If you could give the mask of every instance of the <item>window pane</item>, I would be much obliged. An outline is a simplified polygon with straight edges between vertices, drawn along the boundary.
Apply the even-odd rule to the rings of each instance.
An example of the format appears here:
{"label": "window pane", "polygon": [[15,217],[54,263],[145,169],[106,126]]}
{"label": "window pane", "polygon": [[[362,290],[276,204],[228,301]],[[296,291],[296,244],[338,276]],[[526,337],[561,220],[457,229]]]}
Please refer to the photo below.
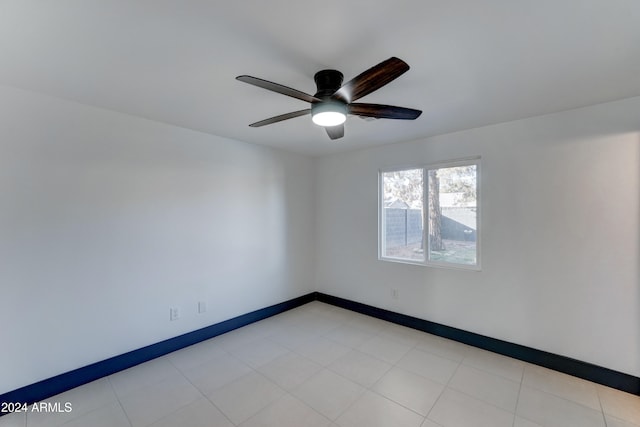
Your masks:
{"label": "window pane", "polygon": [[423,169],[411,169],[399,171],[387,172],[382,173],[382,191],[383,195],[381,248],[382,256],[413,261],[424,261],[423,226]]}
{"label": "window pane", "polygon": [[428,170],[428,186],[429,210],[428,214],[429,246],[428,257],[430,261],[470,265],[477,265],[477,165],[471,165],[434,169]]}

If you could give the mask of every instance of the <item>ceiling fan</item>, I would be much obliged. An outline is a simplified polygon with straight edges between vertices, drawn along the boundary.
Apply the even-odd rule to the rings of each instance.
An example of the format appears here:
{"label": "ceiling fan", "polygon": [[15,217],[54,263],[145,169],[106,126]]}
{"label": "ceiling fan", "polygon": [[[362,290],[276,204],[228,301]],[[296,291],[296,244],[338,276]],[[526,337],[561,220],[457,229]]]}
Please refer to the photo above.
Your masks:
{"label": "ceiling fan", "polygon": [[342,86],[343,74],[336,70],[323,70],[316,73],[314,79],[318,90],[313,96],[295,89],[262,79],[246,75],[235,77],[240,81],[311,103],[311,108],[296,111],[269,118],[249,125],[253,127],[259,127],[306,115],[311,114],[313,122],[325,128],[328,135],[332,140],[344,137],[344,123],[348,114],[366,117],[392,119],[413,120],[419,117],[422,111],[408,108],[379,104],[357,103],[353,102],[387,84],[409,70],[409,65],[397,57],[392,57],[361,73]]}

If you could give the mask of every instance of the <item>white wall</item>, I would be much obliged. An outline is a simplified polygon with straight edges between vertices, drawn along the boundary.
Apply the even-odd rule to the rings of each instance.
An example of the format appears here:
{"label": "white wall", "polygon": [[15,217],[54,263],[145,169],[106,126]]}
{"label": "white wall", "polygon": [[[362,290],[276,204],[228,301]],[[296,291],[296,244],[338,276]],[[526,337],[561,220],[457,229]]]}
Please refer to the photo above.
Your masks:
{"label": "white wall", "polygon": [[[0,393],[316,290],[571,357],[640,376],[640,97],[631,99],[406,143],[314,159],[217,137],[7,87],[0,87]],[[377,261],[377,173],[379,168],[482,155],[482,272],[438,269]],[[168,321],[168,307],[181,306],[182,320]],[[197,300],[207,300],[210,310],[200,316],[196,312]],[[391,299],[390,288],[400,289],[399,300]]]}
{"label": "white wall", "polygon": [[[600,365],[638,376],[640,372],[640,97],[415,141],[318,159],[316,190],[317,245],[316,286],[319,291]],[[478,155],[482,156],[481,187],[482,272],[421,267],[377,260],[377,185],[379,168],[443,161]],[[391,299],[391,288],[399,289],[399,300]]]}
{"label": "white wall", "polygon": [[[313,291],[313,163],[311,159],[10,88],[0,86],[0,394],[33,382]],[[181,306],[182,319],[169,322],[169,306]],[[200,315],[195,311],[199,300],[208,301],[208,312]]]}

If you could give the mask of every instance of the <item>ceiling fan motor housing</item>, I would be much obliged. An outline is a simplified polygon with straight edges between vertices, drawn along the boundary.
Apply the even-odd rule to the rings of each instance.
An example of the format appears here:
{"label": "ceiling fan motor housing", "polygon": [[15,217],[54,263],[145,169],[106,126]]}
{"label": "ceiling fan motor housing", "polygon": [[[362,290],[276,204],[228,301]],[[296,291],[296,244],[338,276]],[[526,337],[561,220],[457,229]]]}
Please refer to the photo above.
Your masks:
{"label": "ceiling fan motor housing", "polygon": [[336,70],[332,70],[321,70],[314,75],[314,79],[317,87],[317,92],[314,97],[322,99],[330,97],[342,86],[343,78],[343,74]]}

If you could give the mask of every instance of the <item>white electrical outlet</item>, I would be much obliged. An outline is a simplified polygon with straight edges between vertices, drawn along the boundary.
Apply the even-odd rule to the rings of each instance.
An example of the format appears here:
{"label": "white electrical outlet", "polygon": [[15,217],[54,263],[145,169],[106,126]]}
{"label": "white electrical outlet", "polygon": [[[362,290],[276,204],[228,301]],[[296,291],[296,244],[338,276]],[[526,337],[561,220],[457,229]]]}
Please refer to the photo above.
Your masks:
{"label": "white electrical outlet", "polygon": [[206,312],[207,310],[207,305],[205,301],[199,301],[198,304],[198,313],[200,313],[201,314]]}
{"label": "white electrical outlet", "polygon": [[180,317],[180,311],[179,307],[171,307],[170,310],[170,321],[174,321],[179,319]]}

